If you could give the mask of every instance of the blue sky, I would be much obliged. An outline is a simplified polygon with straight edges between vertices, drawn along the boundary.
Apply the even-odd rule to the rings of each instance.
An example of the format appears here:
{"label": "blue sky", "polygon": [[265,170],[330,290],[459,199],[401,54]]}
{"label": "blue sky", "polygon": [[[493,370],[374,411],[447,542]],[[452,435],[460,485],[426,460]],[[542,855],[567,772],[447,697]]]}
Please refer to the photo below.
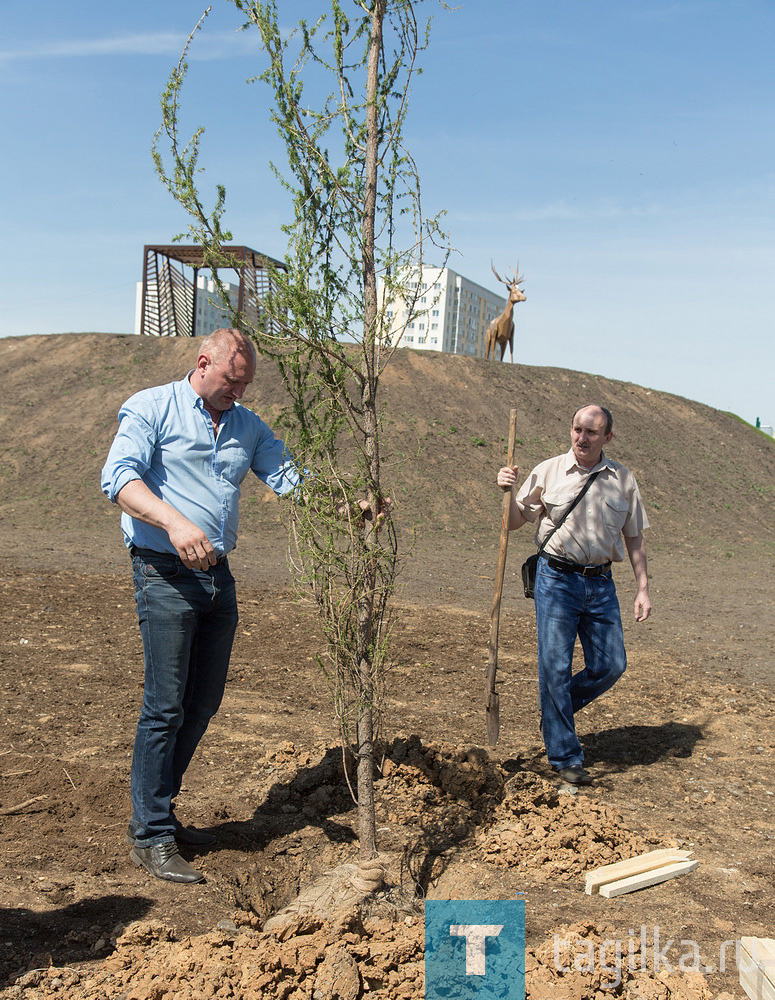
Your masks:
{"label": "blue sky", "polygon": [[[426,1],[436,12],[431,44],[416,85],[406,139],[420,166],[427,211],[444,209],[456,254],[449,265],[494,290],[490,258],[502,272],[520,263],[529,300],[517,307],[516,357],[520,362],[580,369],[677,393],[767,424],[775,423],[773,297],[775,262],[775,3],[750,0],[468,0],[452,13]],[[203,6],[200,0],[134,0],[130,3],[4,0],[0,8],[0,123],[4,150],[0,171],[5,236],[0,251],[5,290],[0,336],[92,330],[131,332],[144,243],[167,243],[187,223],[154,174],[149,144],[159,121],[159,95]],[[266,90],[243,82],[262,68],[253,33],[236,33],[241,18],[228,0],[214,0],[214,9],[192,52],[184,121],[191,128],[204,123],[202,183],[227,185],[227,220],[236,240],[280,258],[283,254],[284,201],[267,165],[282,156],[268,115]],[[325,0],[280,2],[284,22],[314,15]]]}

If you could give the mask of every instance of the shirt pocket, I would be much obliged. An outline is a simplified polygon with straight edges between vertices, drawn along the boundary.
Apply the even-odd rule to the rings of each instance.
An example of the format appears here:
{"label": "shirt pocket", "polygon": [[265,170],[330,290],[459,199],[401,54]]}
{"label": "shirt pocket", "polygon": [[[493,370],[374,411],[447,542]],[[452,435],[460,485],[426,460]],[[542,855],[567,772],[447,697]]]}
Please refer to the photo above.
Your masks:
{"label": "shirt pocket", "polygon": [[605,496],[602,513],[603,520],[606,525],[614,534],[618,534],[623,528],[629,512],[629,503],[625,498]]}
{"label": "shirt pocket", "polygon": [[215,468],[220,478],[227,481],[234,487],[238,488],[245,477],[250,467],[250,459],[247,451],[240,441],[233,438],[227,441],[218,442],[219,446],[216,453]]}
{"label": "shirt pocket", "polygon": [[567,490],[559,491],[555,491],[557,490],[543,493],[542,502],[549,518],[554,525],[558,524],[572,503],[576,496],[576,492]]}

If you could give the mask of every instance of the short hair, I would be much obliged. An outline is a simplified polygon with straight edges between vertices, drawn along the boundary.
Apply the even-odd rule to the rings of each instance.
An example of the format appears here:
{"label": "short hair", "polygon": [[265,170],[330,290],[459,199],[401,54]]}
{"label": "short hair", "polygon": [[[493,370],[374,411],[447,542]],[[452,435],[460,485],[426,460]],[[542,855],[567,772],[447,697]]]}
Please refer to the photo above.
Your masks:
{"label": "short hair", "polygon": [[610,410],[603,406],[597,403],[588,403],[580,406],[575,410],[572,417],[571,425],[572,427],[576,416],[580,410],[592,407],[599,409],[604,414],[606,421],[605,433],[608,434],[612,432],[613,424],[613,416]]}
{"label": "short hair", "polygon": [[205,337],[199,347],[199,354],[207,353],[216,360],[223,361],[234,353],[238,353],[256,360],[256,352],[255,347],[251,339],[241,331],[235,328],[218,328]]}

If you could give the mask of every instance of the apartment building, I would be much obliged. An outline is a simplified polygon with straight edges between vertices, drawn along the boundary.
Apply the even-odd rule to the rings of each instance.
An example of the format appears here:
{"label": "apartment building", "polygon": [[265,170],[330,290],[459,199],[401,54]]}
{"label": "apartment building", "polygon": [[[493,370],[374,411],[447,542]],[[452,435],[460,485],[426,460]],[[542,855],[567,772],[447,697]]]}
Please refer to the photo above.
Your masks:
{"label": "apartment building", "polygon": [[[417,291],[417,300],[414,306],[414,315],[410,317],[410,305],[402,300],[386,303],[386,314],[390,324],[390,336],[393,343],[400,336],[400,346],[478,357],[484,357],[486,348],[485,337],[490,322],[503,311],[507,294],[495,293],[468,279],[449,268],[423,266],[422,273],[411,279]],[[385,291],[381,281],[378,286],[379,301],[383,302]],[[401,331],[406,323],[406,329],[401,336]]]}
{"label": "apartment building", "polygon": [[[212,278],[201,275],[196,278],[196,308],[194,317],[193,336],[205,336],[217,329],[232,325],[228,311],[221,304],[221,296]],[[139,335],[141,330],[143,281],[136,284],[136,303],[134,332]],[[238,307],[239,291],[239,284],[223,282],[224,287],[234,308]],[[151,309],[156,307],[156,285],[150,285],[148,292]],[[186,308],[191,309],[186,302]]]}

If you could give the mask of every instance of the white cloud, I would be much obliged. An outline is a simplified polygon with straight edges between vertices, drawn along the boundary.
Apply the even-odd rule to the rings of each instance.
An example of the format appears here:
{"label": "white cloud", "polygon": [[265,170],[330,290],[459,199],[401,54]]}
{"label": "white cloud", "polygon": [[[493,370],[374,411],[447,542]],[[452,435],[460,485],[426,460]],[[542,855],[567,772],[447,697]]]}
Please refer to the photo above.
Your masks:
{"label": "white cloud", "polygon": [[[47,58],[86,58],[98,56],[131,56],[180,55],[188,37],[186,32],[161,32],[155,33],[132,34],[94,39],[68,39],[45,42],[26,48],[0,50],[0,63]],[[188,53],[189,60],[217,59],[256,51],[256,36],[246,32],[223,30],[198,34]]]}

